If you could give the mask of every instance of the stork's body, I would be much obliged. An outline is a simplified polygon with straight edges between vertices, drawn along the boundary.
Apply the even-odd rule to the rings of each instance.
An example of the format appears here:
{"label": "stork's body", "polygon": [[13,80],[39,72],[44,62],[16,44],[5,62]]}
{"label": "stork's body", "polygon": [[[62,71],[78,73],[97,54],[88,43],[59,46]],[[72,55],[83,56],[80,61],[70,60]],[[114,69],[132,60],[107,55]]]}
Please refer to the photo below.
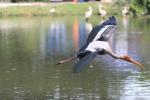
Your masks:
{"label": "stork's body", "polygon": [[93,11],[91,6],[90,5],[88,9],[85,13],[85,17],[87,21],[92,15]]}
{"label": "stork's body", "polygon": [[123,6],[122,14],[124,17],[128,15],[129,13],[129,9],[126,5],[124,8]]}
{"label": "stork's body", "polygon": [[107,14],[106,10],[103,8],[102,4],[99,4],[98,7],[98,13],[99,13],[101,17],[105,17]]}
{"label": "stork's body", "polygon": [[55,6],[48,11],[52,14],[56,13],[56,7]]}
{"label": "stork's body", "polygon": [[[112,50],[109,44],[109,40],[111,36],[111,35],[114,31],[116,28],[116,20],[114,16],[110,17],[109,18],[109,19],[105,21],[100,25],[99,25],[94,28],[93,28],[88,37],[87,42],[79,51],[77,54],[77,56],[69,59],[66,61],[74,60],[72,59],[79,58],[79,62],[74,66],[73,71],[76,72],[80,71],[83,68],[91,62],[96,56],[96,55],[100,55],[107,54],[113,57],[113,58],[120,59],[133,63],[143,68],[143,66],[141,64],[134,60],[130,57],[126,55],[119,55],[112,51]],[[62,63],[67,62],[65,61],[61,61],[63,62],[59,62]]]}

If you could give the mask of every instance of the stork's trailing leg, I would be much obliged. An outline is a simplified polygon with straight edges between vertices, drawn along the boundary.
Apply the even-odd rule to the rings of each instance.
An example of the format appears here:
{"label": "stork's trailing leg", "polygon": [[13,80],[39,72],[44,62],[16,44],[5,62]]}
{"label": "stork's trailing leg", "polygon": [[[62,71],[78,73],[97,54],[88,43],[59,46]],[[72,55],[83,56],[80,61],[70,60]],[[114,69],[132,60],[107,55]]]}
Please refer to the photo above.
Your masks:
{"label": "stork's trailing leg", "polygon": [[72,61],[78,58],[75,56],[68,58],[64,60],[62,60],[55,64],[57,65],[62,64],[67,62]]}

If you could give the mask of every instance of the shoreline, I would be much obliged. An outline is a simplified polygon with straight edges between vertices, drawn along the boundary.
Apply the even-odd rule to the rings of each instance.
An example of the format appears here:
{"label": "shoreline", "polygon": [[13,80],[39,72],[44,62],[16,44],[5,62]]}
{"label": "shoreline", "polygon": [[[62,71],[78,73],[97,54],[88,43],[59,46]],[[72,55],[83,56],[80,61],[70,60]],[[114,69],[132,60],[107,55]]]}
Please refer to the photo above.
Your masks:
{"label": "shoreline", "polygon": [[67,3],[70,4],[75,4],[72,2],[31,2],[29,3],[0,3],[0,8],[14,7],[22,7],[35,6],[42,6],[55,5],[59,5]]}
{"label": "shoreline", "polygon": [[[45,2],[34,2],[30,3],[0,3],[0,18],[3,17],[21,16],[84,16],[86,11],[88,10],[89,6],[91,6],[93,10],[93,15],[97,15],[98,17],[98,3],[100,2],[75,2]],[[107,11],[108,15],[109,16],[113,15],[117,15],[122,16],[121,9],[122,11],[122,7],[117,4],[113,3],[102,3],[100,4],[104,5],[104,9]],[[53,13],[52,14],[50,10],[52,9],[55,8],[56,10],[57,11]],[[150,15],[144,15],[146,16],[150,16]]]}
{"label": "shoreline", "polygon": [[[94,3],[95,4],[100,2],[75,2],[77,3],[73,2],[31,2],[27,3],[23,2],[25,3],[0,3],[0,8],[14,7],[22,7],[35,6],[42,6],[40,7],[45,6],[52,5],[56,6],[61,5],[65,4],[63,5],[68,4],[73,4],[71,5],[80,4],[90,4]],[[101,3],[104,4],[112,4],[110,3]]]}
{"label": "shoreline", "polygon": [[[83,2],[79,3],[81,2],[76,3],[72,2],[60,2],[52,3],[54,2],[50,3],[52,2],[46,3],[41,2],[38,2],[34,3],[1,3],[0,6],[0,17],[7,16],[52,16],[57,15],[55,16],[60,15],[62,16],[67,15],[65,16],[72,15],[83,15],[83,17],[86,11],[87,11],[89,6],[91,6],[93,10],[93,15],[97,15],[98,13],[98,2]],[[106,4],[104,3],[105,8],[111,15],[112,9],[110,8],[114,6],[111,4]],[[55,6],[56,11],[55,13],[51,13],[50,10],[54,8]]]}
{"label": "shoreline", "polygon": [[19,6],[23,6],[21,7],[26,6],[41,6],[48,5],[46,3],[42,3],[38,2],[39,3],[0,3],[0,8],[14,7]]}
{"label": "shoreline", "polygon": [[[93,11],[93,15],[95,15],[99,16],[98,13],[98,4],[99,2],[66,2],[35,2],[31,3],[0,3],[0,17],[4,17],[21,16],[84,16],[86,11],[88,10],[89,6],[91,6]],[[108,15],[106,16],[117,15],[122,16],[122,12],[121,14],[122,7],[117,4],[113,3],[101,3],[104,7],[104,8],[107,12]],[[54,7],[56,11],[53,13],[52,14],[50,10],[53,9]]]}

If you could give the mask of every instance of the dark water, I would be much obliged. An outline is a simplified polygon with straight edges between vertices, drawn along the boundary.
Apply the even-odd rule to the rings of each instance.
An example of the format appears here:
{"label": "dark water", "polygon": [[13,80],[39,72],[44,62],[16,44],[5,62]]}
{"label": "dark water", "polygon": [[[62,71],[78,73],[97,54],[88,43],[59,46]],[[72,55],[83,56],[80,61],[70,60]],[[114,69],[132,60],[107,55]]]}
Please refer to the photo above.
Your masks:
{"label": "dark water", "polygon": [[87,36],[89,31],[96,25],[103,21],[98,17],[94,17],[93,20],[88,21],[90,22],[85,22],[84,18],[76,17],[71,17],[60,17],[56,18],[46,17],[24,18],[4,18],[0,19],[0,100],[150,100],[150,18],[117,18],[118,22],[118,29],[111,39],[111,45],[114,51],[120,54],[127,54],[131,56],[140,62],[145,66],[145,70],[141,70],[137,67],[132,64],[118,60],[116,60],[109,56],[97,56],[95,60],[92,63],[91,67],[86,68],[78,74],[73,74],[72,69],[76,61],[70,62],[62,65],[56,66],[55,63],[59,60],[66,58],[66,57],[74,55],[78,50],[86,41]]}

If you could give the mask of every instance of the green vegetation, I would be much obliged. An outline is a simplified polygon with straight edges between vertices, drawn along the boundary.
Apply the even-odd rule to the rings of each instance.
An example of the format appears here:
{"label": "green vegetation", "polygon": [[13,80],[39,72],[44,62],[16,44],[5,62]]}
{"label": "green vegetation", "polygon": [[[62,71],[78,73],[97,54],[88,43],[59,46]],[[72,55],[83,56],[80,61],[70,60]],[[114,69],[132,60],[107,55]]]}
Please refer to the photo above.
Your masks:
{"label": "green vegetation", "polygon": [[[46,2],[48,3],[43,3],[41,6],[41,3],[34,5],[35,4],[28,6],[23,6],[18,4],[17,6],[1,7],[0,10],[0,17],[7,16],[51,16],[55,15],[60,16],[64,15],[67,16],[72,15],[70,16],[77,15],[84,15],[90,5],[93,9],[93,15],[97,15],[98,13],[98,4],[97,2],[93,2],[75,3],[70,3],[72,2],[66,3],[50,3]],[[116,15],[121,14],[122,7],[125,5],[130,5],[130,11],[131,11],[133,15],[149,15],[150,13],[150,0],[132,0],[122,1],[124,0],[118,1],[114,1],[114,4],[104,4],[104,9],[107,11],[108,15]],[[56,12],[54,13],[50,13],[50,9],[54,8],[55,6]],[[24,0],[20,1],[20,0],[17,1],[17,0],[14,2],[23,2]],[[35,1],[33,0],[25,0],[27,1]],[[43,0],[45,1],[47,0]]]}
{"label": "green vegetation", "polygon": [[141,15],[146,14],[150,14],[150,0],[132,0],[131,3],[131,8],[137,16],[139,13],[140,15],[143,14]]}
{"label": "green vegetation", "polygon": [[8,0],[6,1],[13,2],[38,2],[36,1],[45,2],[49,2],[49,0]]}
{"label": "green vegetation", "polygon": [[[38,5],[34,6],[18,6],[2,8],[0,10],[0,16],[48,16],[59,15],[57,16],[62,15],[60,16],[64,15],[68,16],[69,15],[84,15],[88,8],[90,5],[93,9],[93,14],[96,15],[98,14],[98,6],[96,2],[92,2],[88,3],[76,3],[78,4],[70,3],[57,3],[59,4],[51,3],[47,4],[43,6]],[[116,8],[118,7],[111,4],[103,4],[107,6],[105,8],[110,15],[112,14],[116,14],[118,8]],[[53,8],[54,6],[56,10],[56,13],[53,13],[53,14],[48,11]],[[112,9],[113,7],[113,11]]]}

